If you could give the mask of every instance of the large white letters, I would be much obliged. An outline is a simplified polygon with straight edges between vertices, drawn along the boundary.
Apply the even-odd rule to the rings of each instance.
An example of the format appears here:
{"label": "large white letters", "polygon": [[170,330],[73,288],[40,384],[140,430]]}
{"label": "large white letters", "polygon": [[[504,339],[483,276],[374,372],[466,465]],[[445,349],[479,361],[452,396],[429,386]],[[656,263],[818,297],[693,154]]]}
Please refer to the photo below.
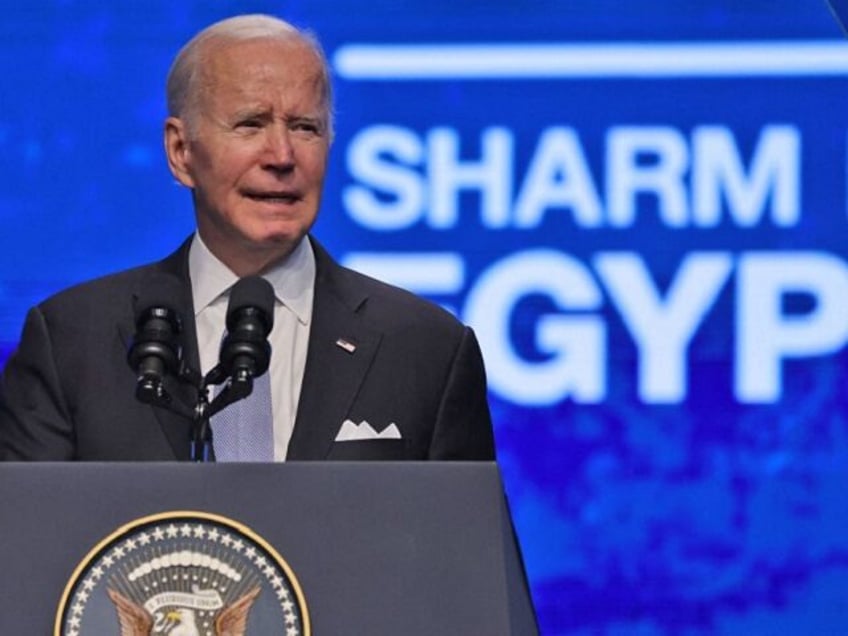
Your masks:
{"label": "large white letters", "polygon": [[696,128],[693,134],[693,151],[698,159],[693,165],[692,184],[693,216],[696,224],[703,227],[715,227],[721,222],[722,194],[728,202],[728,212],[739,227],[752,227],[761,221],[767,208],[767,201],[771,200],[772,220],[776,225],[785,227],[797,224],[800,216],[800,135],[796,128],[789,126],[768,126],[762,132],[751,161],[750,178],[746,180],[745,171],[740,162],[733,134],[725,127],[705,126]]}
{"label": "large white letters", "polygon": [[[783,383],[782,362],[788,358],[802,358],[832,353],[843,347],[848,339],[848,266],[834,255],[818,252],[786,254],[762,253],[744,254],[740,260],[737,291],[736,395],[739,400],[745,402],[773,402],[779,399]],[[813,309],[800,315],[783,313],[783,301],[787,294],[804,294],[813,301]]]}
{"label": "large white letters", "polygon": [[536,327],[536,347],[550,356],[548,360],[530,362],[517,355],[509,336],[512,316],[516,303],[528,294],[542,294],[550,297],[563,312],[598,310],[602,300],[600,292],[590,274],[580,262],[562,253],[549,250],[533,250],[519,253],[504,259],[488,269],[479,279],[467,298],[464,314],[465,321],[474,326],[486,357],[490,385],[499,394],[519,404],[532,405],[549,405],[568,397],[580,402],[599,402],[604,395],[606,344],[604,323],[596,317],[586,314],[559,314],[543,316]]}
{"label": "large white letters", "polygon": [[[636,224],[642,201],[652,200],[661,224],[668,228],[714,227],[724,220],[740,228],[752,228],[768,217],[779,228],[796,225],[800,216],[800,134],[793,126],[764,126],[747,170],[730,129],[720,126],[694,127],[690,139],[676,128],[657,126],[617,126],[607,131],[604,172],[605,201],[599,196],[599,176],[593,174],[576,130],[558,125],[542,130],[523,177],[515,159],[514,132],[500,126],[481,129],[479,140],[477,158],[460,158],[469,154],[457,129],[439,126],[422,135],[401,126],[377,125],[361,130],[348,146],[347,167],[354,182],[343,189],[345,210],[357,223],[377,231],[402,231],[421,221],[434,230],[446,231],[457,227],[461,214],[471,214],[484,228],[532,230],[549,221],[562,225],[561,214],[549,216],[551,210],[565,210],[577,228],[629,228]],[[459,205],[463,192],[479,193],[479,210]],[[722,214],[724,201],[728,214]]]}
{"label": "large white letters", "polygon": [[686,140],[677,130],[666,127],[622,127],[613,129],[608,133],[607,150],[607,200],[609,223],[615,227],[630,227],[635,222],[638,194],[650,194],[656,196],[660,219],[669,227],[682,227],[686,224],[688,215],[687,192],[684,180],[684,174],[688,167],[688,156]]}
{"label": "large white letters", "polygon": [[640,399],[648,403],[675,403],[685,399],[687,392],[687,357],[688,345],[725,283],[732,269],[732,259],[728,253],[704,253],[690,254],[682,264],[663,299],[659,294],[641,257],[635,253],[598,254],[595,260],[596,266],[609,293],[639,350],[638,386]]}
{"label": "large white letters", "polygon": [[[454,128],[442,126],[419,132],[402,126],[374,125],[356,133],[347,147],[347,170],[352,181],[343,190],[343,205],[352,221],[378,232],[466,230],[472,222],[511,241],[504,230],[514,230],[548,245],[562,231],[562,245],[501,254],[475,272],[460,251],[362,252],[348,254],[349,265],[419,293],[431,295],[477,329],[493,391],[518,405],[543,406],[566,400],[595,404],[607,399],[611,365],[606,319],[615,311],[637,351],[637,396],[647,404],[678,403],[688,399],[690,376],[698,371],[690,360],[690,347],[721,296],[736,301],[722,318],[734,331],[720,339],[732,350],[734,374],[726,383],[740,403],[771,403],[782,399],[784,362],[837,353],[848,341],[848,265],[837,256],[823,252],[697,251],[674,244],[677,236],[689,241],[693,232],[733,229],[742,232],[769,224],[775,232],[799,225],[801,218],[801,132],[792,125],[764,125],[749,151],[742,152],[731,128],[718,125],[694,126],[689,133],[669,126],[612,126],[605,133],[601,167],[588,160],[577,129],[561,125],[541,129],[532,152],[516,160],[517,133],[499,125],[480,129],[477,139],[467,140]],[[652,272],[652,253],[634,251],[624,230],[637,232],[647,210],[650,232],[665,232],[680,263],[662,287]],[[546,297],[550,308],[528,320],[521,313],[525,298]],[[584,238],[598,248],[581,259],[566,251]],[[785,299],[794,295],[808,300],[787,310]],[[620,238],[618,250],[603,249]]]}
{"label": "large white letters", "polygon": [[512,135],[507,129],[493,128],[483,131],[481,143],[481,159],[477,161],[460,161],[460,139],[457,131],[447,128],[438,128],[431,131],[428,136],[429,208],[427,212],[429,224],[432,228],[445,229],[453,227],[458,223],[459,207],[459,191],[464,190],[476,190],[480,192],[482,221],[485,226],[493,228],[504,227],[508,225],[512,192]]}
{"label": "large white letters", "polygon": [[[362,225],[372,229],[385,231],[403,229],[413,224],[420,218],[424,208],[424,191],[421,177],[409,168],[420,164],[424,157],[424,146],[415,133],[404,128],[393,126],[373,126],[362,131],[348,147],[347,164],[350,175],[367,185],[349,185],[343,192],[345,207],[352,218]],[[389,200],[382,199],[372,189],[382,192]],[[389,161],[391,156],[397,161]]]}
{"label": "large white letters", "polygon": [[597,193],[577,136],[571,128],[550,128],[543,133],[521,189],[515,207],[515,226],[519,228],[532,228],[540,224],[548,208],[567,208],[573,213],[576,224],[580,227],[599,227],[603,221],[601,201]]}

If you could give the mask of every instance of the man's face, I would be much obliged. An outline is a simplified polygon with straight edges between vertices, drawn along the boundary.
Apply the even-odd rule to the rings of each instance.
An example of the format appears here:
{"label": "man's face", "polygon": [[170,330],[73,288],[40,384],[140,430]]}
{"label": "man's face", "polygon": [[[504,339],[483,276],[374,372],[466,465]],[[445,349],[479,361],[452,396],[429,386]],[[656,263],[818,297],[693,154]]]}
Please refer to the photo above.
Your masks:
{"label": "man's face", "polygon": [[193,188],[198,230],[210,250],[239,275],[246,275],[289,254],[314,223],[320,203],[329,144],[328,118],[321,80],[321,63],[303,42],[263,39],[223,44],[209,49],[202,60],[196,106],[191,112],[191,122],[170,118],[166,124],[166,148],[173,173],[182,184]]}

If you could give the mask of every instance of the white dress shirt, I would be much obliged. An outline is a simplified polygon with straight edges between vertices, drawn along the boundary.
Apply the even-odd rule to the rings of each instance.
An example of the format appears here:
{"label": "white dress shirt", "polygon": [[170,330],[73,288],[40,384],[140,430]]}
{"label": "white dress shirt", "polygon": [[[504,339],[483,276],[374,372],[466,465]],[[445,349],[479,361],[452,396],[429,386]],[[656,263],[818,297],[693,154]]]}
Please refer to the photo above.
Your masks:
{"label": "white dress shirt", "polygon": [[[304,238],[287,259],[262,276],[271,283],[275,293],[274,325],[269,337],[272,350],[269,370],[270,374],[272,409],[274,424],[274,459],[281,462],[285,459],[295,420],[306,359],[313,304],[315,273],[314,253],[308,238]],[[189,255],[189,273],[191,281],[201,370],[205,376],[218,362],[221,342],[224,334],[229,291],[239,278],[211,252],[196,232],[191,245]]]}

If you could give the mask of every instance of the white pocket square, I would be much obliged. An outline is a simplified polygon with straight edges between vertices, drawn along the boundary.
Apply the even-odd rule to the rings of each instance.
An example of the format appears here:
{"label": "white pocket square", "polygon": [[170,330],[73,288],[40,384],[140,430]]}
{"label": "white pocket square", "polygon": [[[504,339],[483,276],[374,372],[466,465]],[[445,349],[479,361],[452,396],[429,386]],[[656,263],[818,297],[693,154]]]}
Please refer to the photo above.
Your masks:
{"label": "white pocket square", "polygon": [[395,423],[391,423],[379,433],[365,420],[357,424],[347,418],[343,423],[335,439],[335,442],[371,440],[384,440],[401,439],[401,435],[399,430]]}

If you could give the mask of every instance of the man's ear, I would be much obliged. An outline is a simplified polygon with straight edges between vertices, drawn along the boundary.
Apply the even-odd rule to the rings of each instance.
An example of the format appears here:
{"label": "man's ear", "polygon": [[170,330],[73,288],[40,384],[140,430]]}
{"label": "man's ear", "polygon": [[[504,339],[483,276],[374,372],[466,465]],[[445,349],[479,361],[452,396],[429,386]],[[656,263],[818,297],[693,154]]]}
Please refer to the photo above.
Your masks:
{"label": "man's ear", "polygon": [[165,151],[170,171],[179,183],[189,188],[194,188],[194,181],[191,175],[191,161],[187,126],[184,120],[177,117],[169,116],[164,122],[164,141]]}

